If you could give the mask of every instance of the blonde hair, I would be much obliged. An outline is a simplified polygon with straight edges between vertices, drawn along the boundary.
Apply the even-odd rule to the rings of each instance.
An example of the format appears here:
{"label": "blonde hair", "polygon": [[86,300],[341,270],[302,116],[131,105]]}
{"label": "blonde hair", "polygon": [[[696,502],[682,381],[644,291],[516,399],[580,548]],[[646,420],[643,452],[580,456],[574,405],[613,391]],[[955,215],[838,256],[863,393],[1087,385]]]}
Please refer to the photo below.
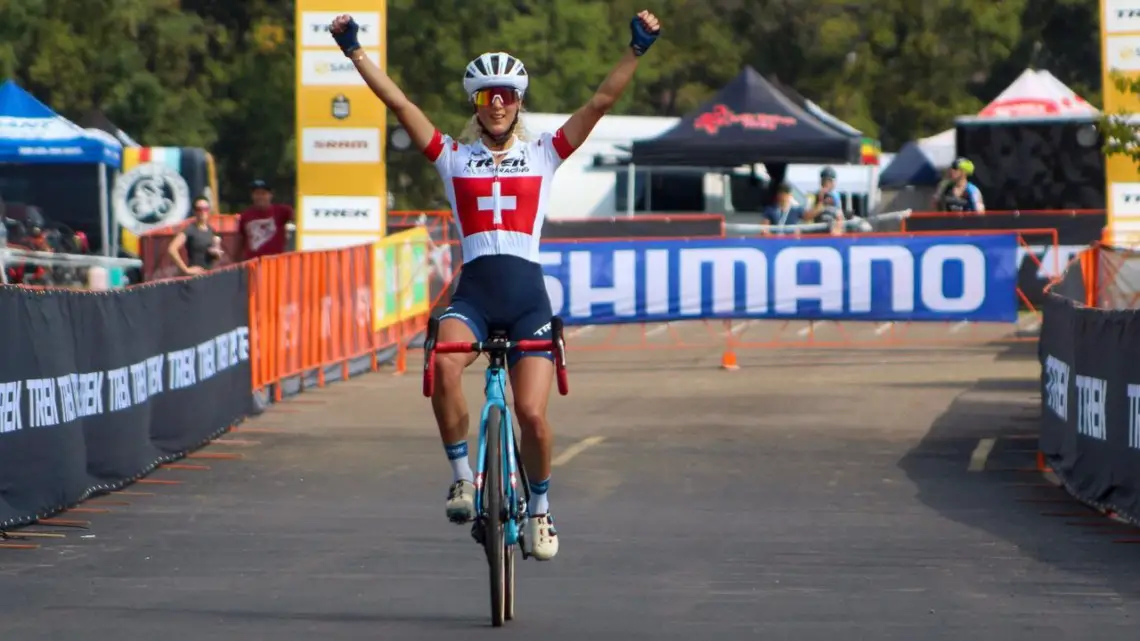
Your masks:
{"label": "blonde hair", "polygon": [[[481,139],[483,135],[483,128],[476,113],[472,115],[457,138],[458,141],[464,144],[469,145],[473,144]],[[530,134],[525,125],[523,118],[525,110],[521,105],[510,133],[516,136],[519,141],[526,141],[531,138]]]}

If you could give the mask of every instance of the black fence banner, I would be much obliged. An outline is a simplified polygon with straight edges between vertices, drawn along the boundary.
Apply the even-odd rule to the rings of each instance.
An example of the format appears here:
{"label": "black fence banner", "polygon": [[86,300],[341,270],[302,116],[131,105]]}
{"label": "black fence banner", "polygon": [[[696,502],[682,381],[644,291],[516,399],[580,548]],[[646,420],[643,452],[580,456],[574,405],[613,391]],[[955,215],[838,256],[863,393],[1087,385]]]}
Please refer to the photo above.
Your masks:
{"label": "black fence banner", "polygon": [[250,414],[253,408],[249,330],[249,278],[245,269],[230,269],[189,280],[167,281],[104,293],[0,287],[0,333],[4,342],[0,364],[0,529],[28,523],[74,504],[95,493],[120,487],[200,446]]}
{"label": "black fence banner", "polygon": [[[1102,213],[1084,213],[1067,215],[1052,213],[1019,212],[1016,216],[1005,212],[995,212],[982,215],[971,214],[958,216],[912,217],[906,221],[907,231],[943,231],[1057,229],[1057,248],[1054,252],[1053,239],[1045,234],[1027,233],[1023,239],[1028,247],[1019,247],[1019,271],[1018,286],[1035,307],[1040,307],[1045,299],[1044,289],[1052,279],[1059,277],[1071,258],[1090,245],[1101,240],[1107,217]],[[1030,255],[1036,256],[1037,262]]]}
{"label": "black fence banner", "polygon": [[1041,383],[1042,403],[1040,446],[1054,472],[1062,479],[1070,492],[1090,505],[1124,515],[1135,521],[1140,521],[1140,357],[1140,310],[1112,311],[1085,307],[1052,292],[1045,303],[1039,348],[1042,371]]}

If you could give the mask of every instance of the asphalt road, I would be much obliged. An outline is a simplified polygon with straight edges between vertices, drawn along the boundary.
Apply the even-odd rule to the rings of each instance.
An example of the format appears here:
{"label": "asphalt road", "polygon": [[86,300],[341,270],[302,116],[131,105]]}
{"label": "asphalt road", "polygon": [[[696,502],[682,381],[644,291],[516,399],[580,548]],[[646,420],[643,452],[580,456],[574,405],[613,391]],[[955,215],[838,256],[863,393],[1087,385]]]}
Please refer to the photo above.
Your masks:
{"label": "asphalt road", "polygon": [[[162,469],[151,478],[182,481],[176,485],[142,485],[84,506],[99,511],[64,515],[91,521],[86,529],[39,526],[30,531],[68,533],[64,539],[36,539],[38,550],[0,550],[0,639],[281,641],[491,638],[568,640],[671,639],[1042,641],[1131,638],[1140,624],[1140,544],[1140,532],[1094,516],[1032,472],[1038,369],[1032,345],[1010,348],[972,346],[914,349],[740,351],[740,371],[720,371],[715,349],[575,353],[571,396],[551,401],[560,455],[550,493],[563,544],[555,562],[520,564],[517,620],[498,630],[490,629],[486,561],[466,530],[443,518],[443,499],[450,474],[416,375],[373,374],[318,390],[274,408],[203,451],[242,454],[243,460],[185,460],[211,469]],[[482,373],[471,372],[469,400],[476,403]]]}

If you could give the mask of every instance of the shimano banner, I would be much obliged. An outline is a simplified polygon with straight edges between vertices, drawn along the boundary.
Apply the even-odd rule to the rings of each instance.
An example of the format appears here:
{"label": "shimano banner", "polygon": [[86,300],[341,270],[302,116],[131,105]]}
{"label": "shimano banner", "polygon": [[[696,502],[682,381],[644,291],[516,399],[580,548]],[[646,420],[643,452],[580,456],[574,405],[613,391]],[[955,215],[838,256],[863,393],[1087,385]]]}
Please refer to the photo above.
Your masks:
{"label": "shimano banner", "polygon": [[786,238],[748,238],[570,243],[544,242],[540,253],[552,306],[569,324],[590,324],[671,321],[710,318],[781,318],[853,320],[907,320],[1012,322],[1016,320],[1017,242],[1014,232],[973,235],[857,236]]}
{"label": "shimano banner", "polygon": [[189,280],[172,281],[110,292],[38,291],[0,287],[0,334],[6,338],[0,363],[0,529],[25,523],[76,503],[95,491],[116,488],[199,446],[249,414],[252,408],[249,330],[249,281],[245,269],[232,269]]}

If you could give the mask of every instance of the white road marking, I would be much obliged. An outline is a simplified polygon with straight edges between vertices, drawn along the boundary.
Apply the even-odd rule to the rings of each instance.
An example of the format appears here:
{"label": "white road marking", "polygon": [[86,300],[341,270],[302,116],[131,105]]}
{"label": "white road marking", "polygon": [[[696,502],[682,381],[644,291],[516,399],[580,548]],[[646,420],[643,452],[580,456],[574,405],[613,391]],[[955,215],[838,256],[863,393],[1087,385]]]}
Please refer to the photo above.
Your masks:
{"label": "white road marking", "polygon": [[667,331],[670,327],[670,323],[665,323],[656,327],[645,332],[645,336],[653,336],[661,333]]}
{"label": "white road marking", "polygon": [[987,460],[993,449],[996,442],[996,438],[985,438],[980,440],[971,455],[968,471],[977,472],[984,471]]}
{"label": "white road marking", "polygon": [[817,321],[813,322],[809,321],[809,326],[800,329],[797,333],[798,336],[807,336],[812,333],[815,329],[828,324],[828,321]]}
{"label": "white road marking", "polygon": [[566,337],[572,337],[582,335],[590,332],[595,327],[592,325],[586,325],[577,328],[573,328],[566,332]]}
{"label": "white road marking", "polygon": [[730,331],[734,336],[739,334],[752,325],[755,322],[750,320],[733,325]]}
{"label": "white road marking", "polygon": [[961,330],[969,326],[970,321],[961,321],[951,326],[950,333],[956,333]]}
{"label": "white road marking", "polygon": [[891,330],[895,323],[893,322],[886,322],[879,325],[874,332],[877,336],[885,333]]}
{"label": "white road marking", "polygon": [[603,442],[606,438],[599,436],[590,436],[572,445],[563,452],[554,458],[551,463],[552,467],[557,467],[565,464],[587,449]]}

